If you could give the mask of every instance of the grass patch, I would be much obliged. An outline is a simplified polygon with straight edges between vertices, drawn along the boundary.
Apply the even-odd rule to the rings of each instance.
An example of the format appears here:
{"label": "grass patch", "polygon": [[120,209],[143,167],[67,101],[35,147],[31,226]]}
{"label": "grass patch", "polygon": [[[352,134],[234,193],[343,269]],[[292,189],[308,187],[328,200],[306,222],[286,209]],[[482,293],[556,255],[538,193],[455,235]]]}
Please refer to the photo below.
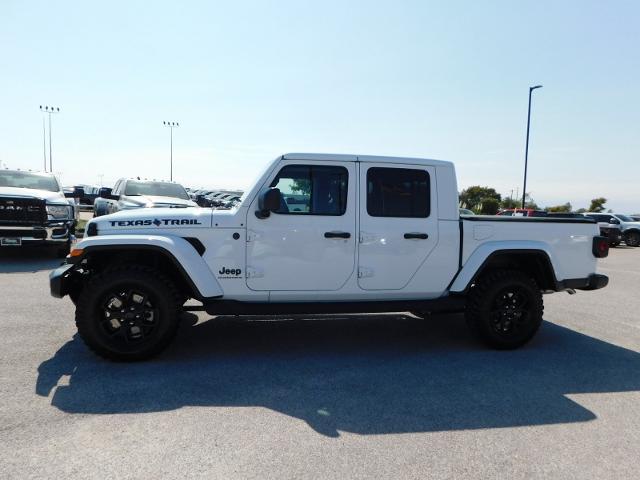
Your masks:
{"label": "grass patch", "polygon": [[83,236],[84,234],[85,227],[88,220],[83,219],[79,219],[77,222],[76,229],[76,236],[79,237]]}

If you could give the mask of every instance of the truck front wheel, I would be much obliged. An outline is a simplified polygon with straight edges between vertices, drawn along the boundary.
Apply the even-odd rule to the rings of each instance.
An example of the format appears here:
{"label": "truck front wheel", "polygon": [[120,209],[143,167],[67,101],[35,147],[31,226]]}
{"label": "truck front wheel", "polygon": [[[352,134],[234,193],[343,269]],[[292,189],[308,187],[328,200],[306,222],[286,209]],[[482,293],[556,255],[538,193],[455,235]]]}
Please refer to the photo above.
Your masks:
{"label": "truck front wheel", "polygon": [[120,361],[144,360],[160,352],[169,345],[176,333],[180,311],[177,290],[170,281],[157,272],[142,266],[131,266],[112,269],[93,277],[82,290],[77,300],[76,311],[76,323],[80,336],[90,349],[104,358]]}
{"label": "truck front wheel", "polygon": [[64,258],[70,253],[71,247],[71,240],[66,241],[62,246],[59,246],[55,247],[55,256],[58,258]]}
{"label": "truck front wheel", "polygon": [[497,270],[482,276],[471,289],[469,293],[465,314],[467,322],[471,330],[479,339],[492,348],[499,349],[515,349],[527,343],[535,334],[541,325],[543,312],[542,294],[535,281],[523,272],[512,270]]}

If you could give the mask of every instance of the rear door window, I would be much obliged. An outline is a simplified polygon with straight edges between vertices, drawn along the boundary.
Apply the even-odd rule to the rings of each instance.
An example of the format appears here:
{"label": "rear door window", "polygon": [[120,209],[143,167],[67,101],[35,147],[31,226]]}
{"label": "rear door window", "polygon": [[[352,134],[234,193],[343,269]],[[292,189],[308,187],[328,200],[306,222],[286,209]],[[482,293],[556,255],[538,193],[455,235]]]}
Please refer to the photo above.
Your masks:
{"label": "rear door window", "polygon": [[367,172],[367,211],[370,216],[375,217],[427,218],[430,214],[430,182],[429,173],[424,170],[401,168],[372,167]]}

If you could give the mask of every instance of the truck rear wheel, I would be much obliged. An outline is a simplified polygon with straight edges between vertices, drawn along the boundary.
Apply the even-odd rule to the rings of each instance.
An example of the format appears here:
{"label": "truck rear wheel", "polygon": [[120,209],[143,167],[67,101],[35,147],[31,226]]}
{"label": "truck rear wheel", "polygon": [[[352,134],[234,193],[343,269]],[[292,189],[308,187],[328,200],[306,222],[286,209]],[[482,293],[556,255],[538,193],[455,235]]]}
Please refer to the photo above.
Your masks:
{"label": "truck rear wheel", "polygon": [[80,336],[90,349],[99,355],[110,360],[129,361],[148,359],[165,349],[173,339],[176,333],[180,311],[177,291],[170,281],[157,272],[142,266],[132,266],[113,269],[97,275],[89,281],[78,297],[76,309],[76,323]]}
{"label": "truck rear wheel", "polygon": [[512,270],[496,270],[481,277],[472,288],[469,294],[465,314],[467,322],[471,330],[477,337],[491,348],[500,349],[515,349],[527,343],[535,334],[541,325],[543,312],[542,294],[535,281],[523,272]]}
{"label": "truck rear wheel", "polygon": [[633,247],[637,247],[640,246],[640,233],[636,231],[628,232],[625,236],[625,241],[626,245]]}

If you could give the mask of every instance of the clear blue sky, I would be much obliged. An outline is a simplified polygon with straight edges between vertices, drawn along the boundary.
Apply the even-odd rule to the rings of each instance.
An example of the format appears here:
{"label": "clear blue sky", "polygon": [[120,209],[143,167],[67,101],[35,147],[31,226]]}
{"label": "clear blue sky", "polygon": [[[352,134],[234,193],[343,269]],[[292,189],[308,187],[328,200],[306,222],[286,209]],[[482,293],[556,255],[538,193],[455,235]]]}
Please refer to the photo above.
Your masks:
{"label": "clear blue sky", "polygon": [[167,179],[169,172],[169,131],[162,126],[163,119],[181,122],[174,136],[175,179],[191,186],[244,187],[267,161],[286,151],[357,153],[429,157],[456,161],[460,188],[475,184],[488,185],[507,195],[522,184],[528,86],[541,83],[545,88],[535,91],[531,134],[529,190],[541,206],[571,201],[575,208],[584,207],[593,196],[607,196],[609,207],[626,212],[640,212],[640,1],[435,2],[280,1],[276,2],[149,1],[69,2],[3,0],[0,4],[0,161],[9,167],[40,168],[43,162],[40,104],[58,105],[63,112],[53,119],[54,167],[66,183],[95,183],[102,173],[106,184],[125,174]]}

